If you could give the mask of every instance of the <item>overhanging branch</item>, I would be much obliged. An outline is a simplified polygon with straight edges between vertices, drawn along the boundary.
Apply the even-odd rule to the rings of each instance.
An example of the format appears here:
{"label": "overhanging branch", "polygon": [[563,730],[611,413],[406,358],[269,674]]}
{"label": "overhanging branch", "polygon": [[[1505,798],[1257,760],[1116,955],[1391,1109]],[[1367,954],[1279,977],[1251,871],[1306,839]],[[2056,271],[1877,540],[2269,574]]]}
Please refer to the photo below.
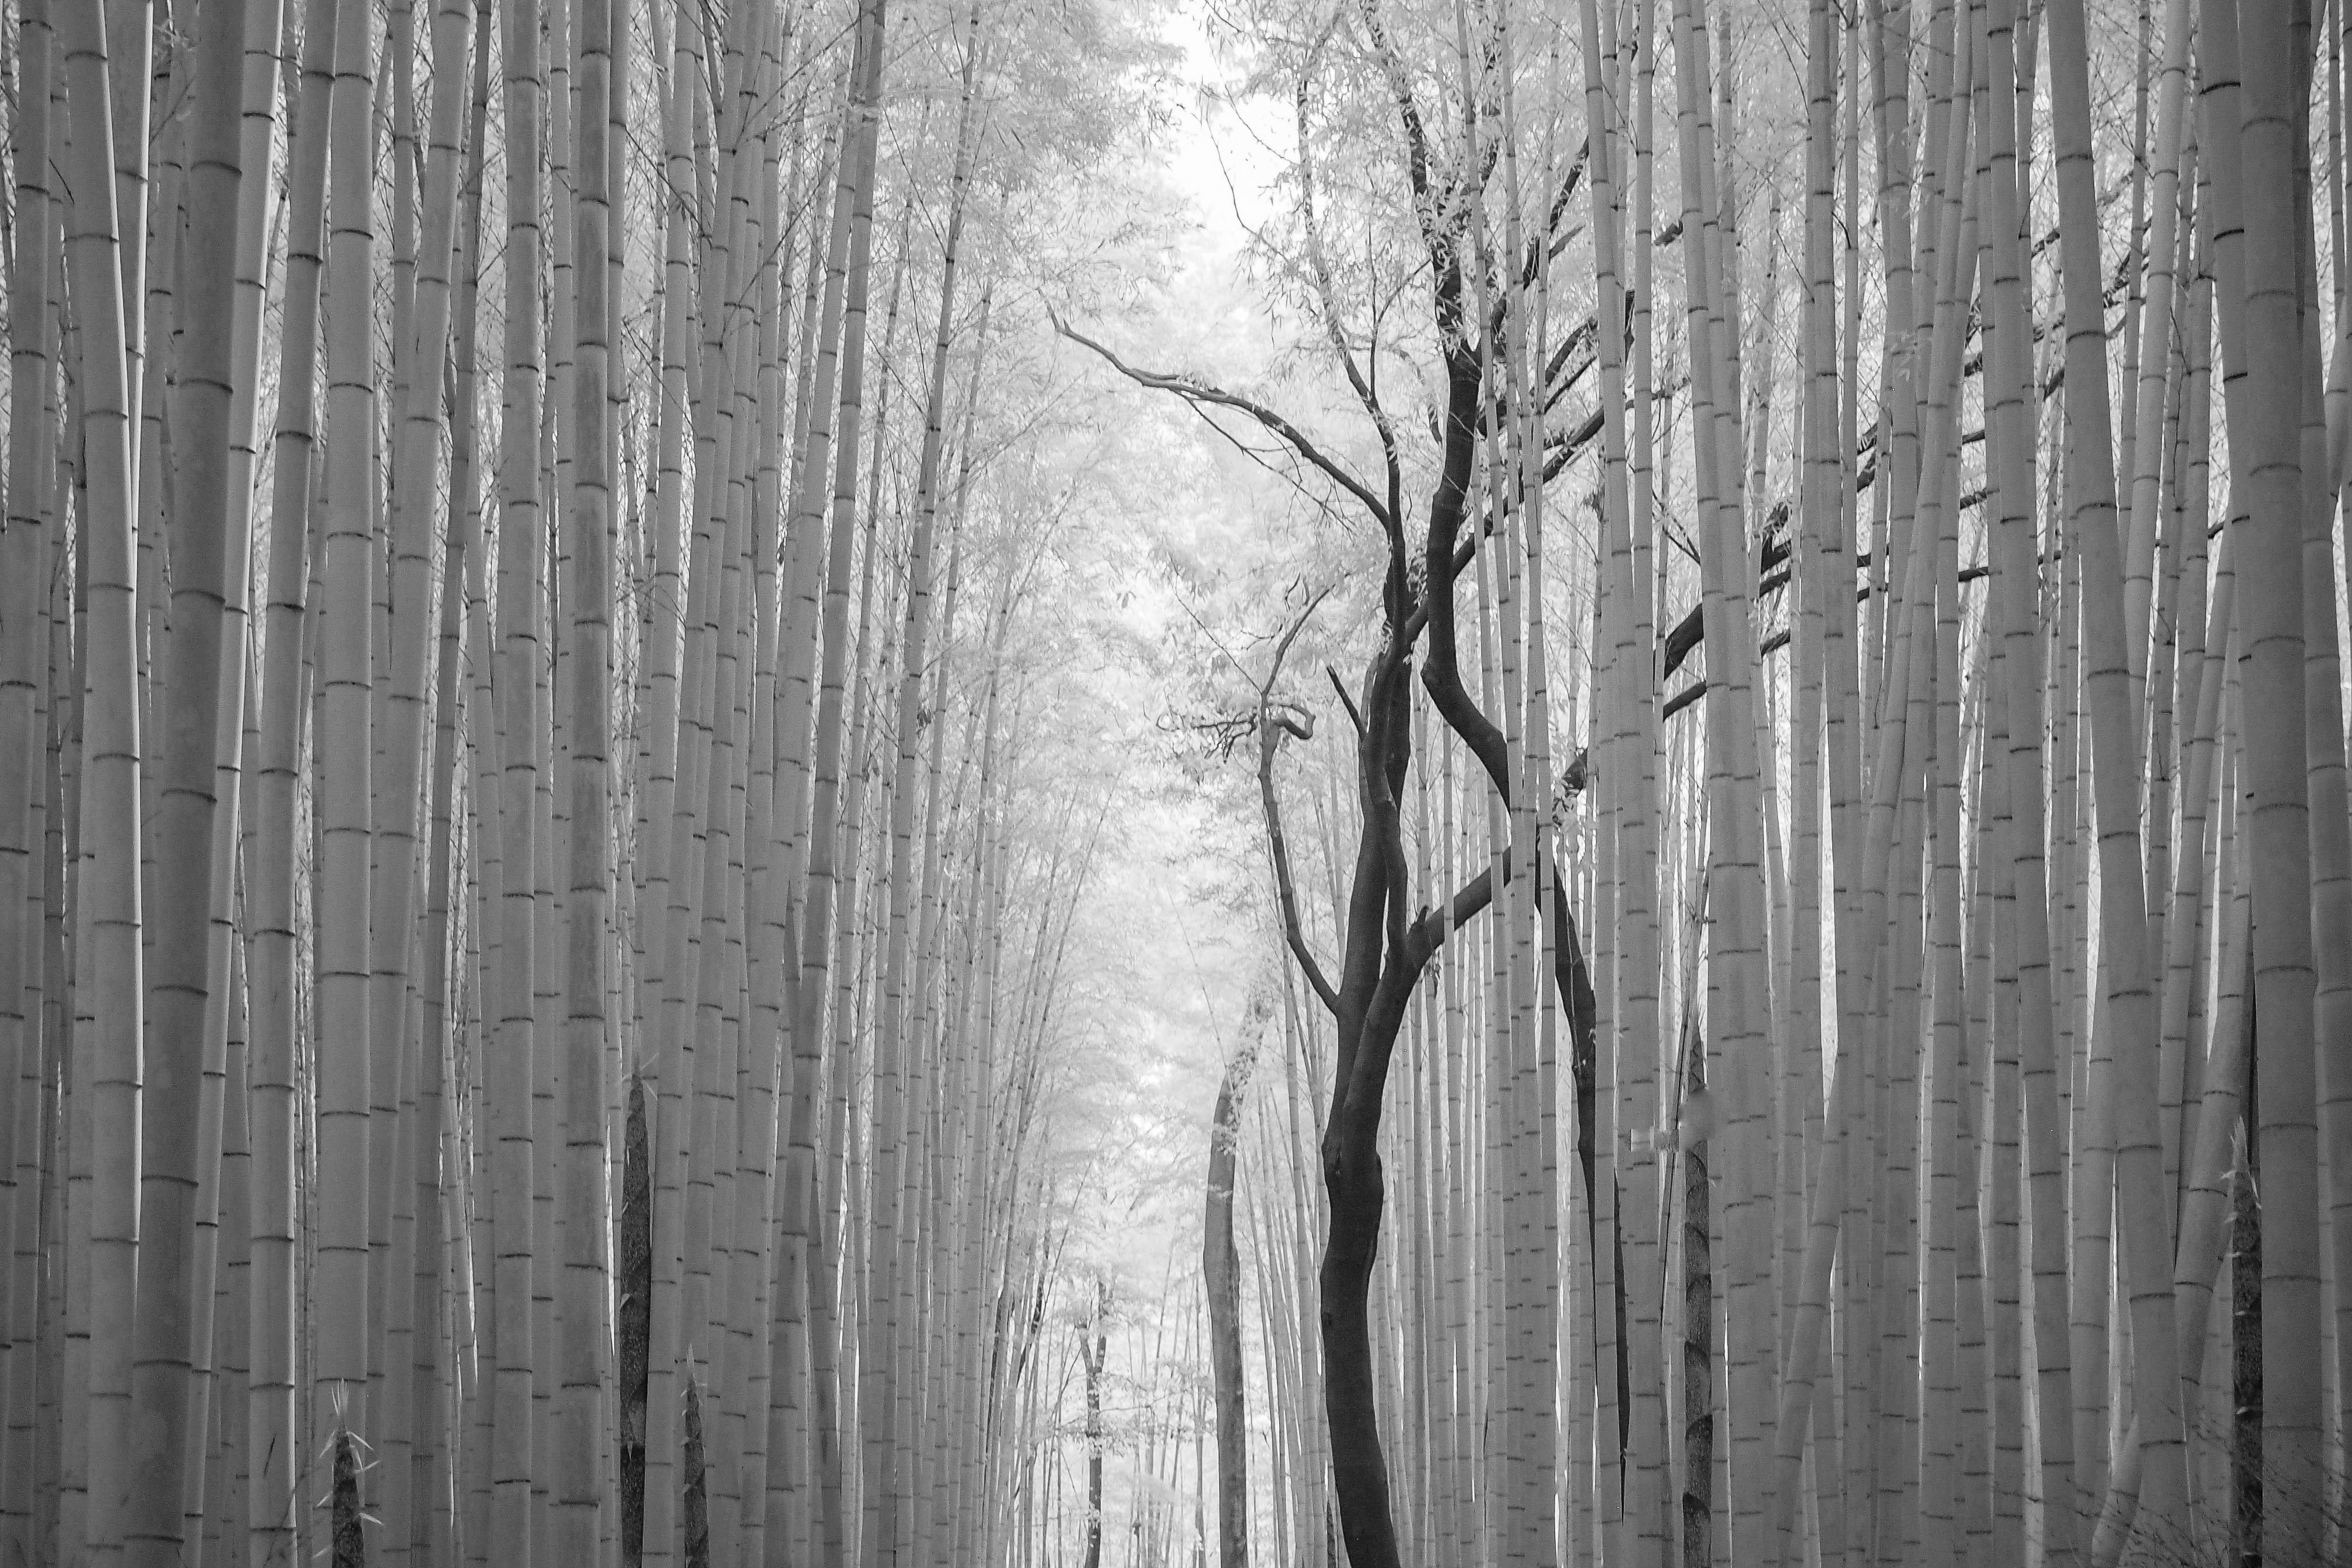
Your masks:
{"label": "overhanging branch", "polygon": [[1191,403],[1231,409],[1252,418],[1276,436],[1302,459],[1327,476],[1360,502],[1386,533],[1395,533],[1398,524],[1383,499],[1336,460],[1322,451],[1304,432],[1280,414],[1254,400],[1190,376],[1149,370],[1128,363],[1111,349],[1073,328],[1049,308],[1048,315],[1058,333],[1092,351],[1124,376],[1144,387],[1171,393]]}

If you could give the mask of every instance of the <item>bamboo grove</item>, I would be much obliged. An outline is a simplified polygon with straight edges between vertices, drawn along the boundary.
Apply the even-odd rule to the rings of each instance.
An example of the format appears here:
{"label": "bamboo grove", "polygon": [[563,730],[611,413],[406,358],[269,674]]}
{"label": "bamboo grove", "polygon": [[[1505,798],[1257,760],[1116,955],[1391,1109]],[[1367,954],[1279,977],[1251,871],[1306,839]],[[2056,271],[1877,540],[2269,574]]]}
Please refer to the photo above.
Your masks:
{"label": "bamboo grove", "polygon": [[[1291,108],[1286,219],[1265,245],[1357,433],[1070,334],[1137,386],[1221,419],[1385,555],[1378,609],[1326,645],[1362,662],[1324,699],[1279,671],[1325,591],[1286,595],[1255,692],[1193,723],[1219,745],[1254,732],[1292,1035],[1337,1026],[1311,1155],[1295,1129],[1270,1160],[1320,1166],[1320,1365],[1293,1352],[1276,1397],[1325,1407],[1272,1467],[1292,1515],[1283,1561],[1345,1547],[1349,1562],[2341,1562],[2345,1544],[2347,1095],[2342,560],[2335,527],[2347,443],[2342,15],[2323,7],[2173,4],[2093,18],[2065,1],[1755,11],[1674,5],[1324,8],[1264,47],[1254,85]],[[1276,772],[1322,717],[1339,731],[1313,777],[1356,805],[1299,875]]]}
{"label": "bamboo grove", "polygon": [[[924,14],[901,43],[882,9],[731,8],[217,0],[202,7],[34,3],[12,8],[7,737],[7,1417],[0,1483],[9,1562],[589,1561],[779,1561],[925,1552],[985,1559],[1043,1275],[1034,1111],[1093,807],[1040,774],[1043,704],[1005,649],[1039,571],[1010,550],[1017,486],[975,494],[1006,437],[978,408],[995,356],[989,251],[1003,252],[1022,172],[983,153],[998,37],[971,7]],[[902,156],[879,142],[895,68],[943,107]],[[962,236],[974,205],[994,225],[976,269]]]}
{"label": "bamboo grove", "polygon": [[[2342,655],[2352,567],[2336,528],[2352,438],[2345,1],[1254,0],[1200,11],[976,0],[8,0],[6,430],[0,608],[0,1545],[10,1565],[1019,1563],[2044,1564],[2337,1563],[2352,1544],[2352,846]],[[1118,1128],[1181,1131],[1189,1213],[1160,1278],[1073,1221],[1104,1161],[1073,1159],[1083,1012],[1107,865],[1137,877],[1142,770],[1240,845],[1214,1096],[1178,1115],[1130,1060]],[[1175,285],[1123,159],[1159,155],[1151,95],[1181,34],[1230,71],[1272,172],[1246,252],[1276,363],[1228,375],[1157,341],[1139,298]],[[1116,554],[1181,495],[1085,512],[1076,497],[1142,455],[1278,517],[1229,562]],[[1149,743],[1069,685],[1141,584],[1213,605],[1133,640],[1159,721]]]}

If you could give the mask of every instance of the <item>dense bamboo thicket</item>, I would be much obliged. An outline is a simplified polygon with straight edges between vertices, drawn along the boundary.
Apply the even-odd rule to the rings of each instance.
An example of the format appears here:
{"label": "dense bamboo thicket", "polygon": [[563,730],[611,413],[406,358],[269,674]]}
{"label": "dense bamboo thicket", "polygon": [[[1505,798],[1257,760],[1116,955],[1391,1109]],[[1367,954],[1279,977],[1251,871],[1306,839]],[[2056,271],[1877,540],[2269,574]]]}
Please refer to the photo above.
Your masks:
{"label": "dense bamboo thicket", "polygon": [[2321,1564],[2352,1555],[2352,810],[2346,767],[2352,330],[2345,0],[1255,0],[1203,7],[993,0],[5,0],[5,531],[0,531],[0,1562],[26,1568],[1081,1565]]}

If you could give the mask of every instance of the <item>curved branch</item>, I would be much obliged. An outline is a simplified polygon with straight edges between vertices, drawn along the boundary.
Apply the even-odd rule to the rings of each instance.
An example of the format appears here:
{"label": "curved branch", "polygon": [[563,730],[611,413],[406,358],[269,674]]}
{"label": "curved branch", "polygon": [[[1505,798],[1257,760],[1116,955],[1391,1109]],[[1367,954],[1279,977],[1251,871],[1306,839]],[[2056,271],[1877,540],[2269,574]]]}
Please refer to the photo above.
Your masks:
{"label": "curved branch", "polygon": [[1482,870],[1454,895],[1444,907],[1424,909],[1408,928],[1408,962],[1426,963],[1443,945],[1446,936],[1487,907],[1493,897],[1493,872],[1491,867]]}
{"label": "curved branch", "polygon": [[1265,721],[1300,741],[1311,741],[1315,731],[1312,713],[1287,702],[1269,705]]}
{"label": "curved branch", "polygon": [[[1587,1043],[1592,1025],[1594,1001],[1573,916],[1556,860],[1547,879],[1551,895],[1556,980],[1580,1043]],[[1496,885],[1494,867],[1489,866],[1464,884],[1443,907],[1424,908],[1409,925],[1402,959],[1415,973],[1434,956],[1449,935],[1493,903]],[[1513,875],[1511,848],[1506,846],[1500,858],[1501,885],[1507,887]]]}
{"label": "curved branch", "polygon": [[1305,433],[1278,413],[1255,401],[1192,377],[1151,371],[1129,364],[1108,347],[1073,328],[1048,307],[1049,318],[1058,333],[1091,350],[1120,374],[1141,386],[1171,393],[1192,404],[1225,407],[1250,416],[1279,437],[1304,460],[1325,474],[1361,503],[1386,532],[1394,533],[1397,526],[1388,507],[1373,490],[1318,447]]}
{"label": "curved branch", "polygon": [[[1447,353],[1449,387],[1444,463],[1431,502],[1425,552],[1424,603],[1414,613],[1425,616],[1430,643],[1421,679],[1440,715],[1471,749],[1507,803],[1511,794],[1507,745],[1500,729],[1482,712],[1465,687],[1460,672],[1454,588],[1458,574],[1456,538],[1467,506],[1474,468],[1484,379],[1477,353],[1458,342]],[[1440,282],[1440,295],[1459,287],[1458,276]],[[1462,546],[1459,557],[1465,561],[1477,543],[1475,536]]]}
{"label": "curved branch", "polygon": [[[1787,563],[1790,548],[1785,532],[1773,532],[1774,526],[1786,522],[1790,509],[1786,501],[1776,503],[1768,515],[1757,593],[1759,598],[1787,586],[1790,578]],[[1704,605],[1695,606],[1661,638],[1661,679],[1675,673],[1704,638]],[[1989,499],[1989,490],[1978,488],[1960,497],[1961,510],[1973,510]],[[1985,576],[1990,569],[1982,564],[1960,568],[1956,580],[1963,584]],[[1870,598],[1873,587],[1866,580],[1857,584],[1855,595],[1858,604]],[[1854,568],[1858,573],[1870,565],[1870,552],[1863,551],[1854,557]],[[1780,643],[1769,639],[1759,649],[1759,655],[1772,652]],[[1696,700],[1696,692],[1685,692],[1675,700]],[[2044,556],[2040,564],[2055,558]]]}
{"label": "curved branch", "polygon": [[[1433,634],[1422,678],[1440,712],[1472,748],[1507,804],[1510,789],[1502,734],[1478,709],[1461,681],[1455,647],[1452,588],[1461,573],[1470,566],[1480,541],[1493,534],[1500,517],[1492,509],[1482,510],[1469,537],[1456,542],[1466,499],[1466,476],[1450,495],[1452,456],[1449,444],[1449,465],[1433,500],[1423,599],[1407,621],[1403,636],[1409,644],[1426,626]],[[1542,468],[1542,482],[1549,483],[1600,434],[1603,416],[1597,408],[1555,445],[1548,444]],[[1468,379],[1478,380],[1474,367]]]}
{"label": "curved branch", "polygon": [[1273,776],[1273,763],[1284,726],[1261,723],[1258,781],[1286,942],[1318,998],[1335,1015],[1339,1011],[1339,994],[1306,942]]}
{"label": "curved branch", "polygon": [[1364,717],[1350,696],[1337,670],[1327,664],[1326,672],[1332,685],[1360,737],[1363,734],[1366,727]]}

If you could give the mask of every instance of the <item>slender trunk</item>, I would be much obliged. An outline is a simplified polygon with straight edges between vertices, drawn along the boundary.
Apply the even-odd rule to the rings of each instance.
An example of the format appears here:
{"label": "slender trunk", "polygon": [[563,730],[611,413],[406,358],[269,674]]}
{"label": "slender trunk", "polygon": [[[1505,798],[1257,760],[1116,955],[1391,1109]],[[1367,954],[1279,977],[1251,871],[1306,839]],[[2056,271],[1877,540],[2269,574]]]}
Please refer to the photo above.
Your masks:
{"label": "slender trunk", "polygon": [[[600,1508],[605,1487],[599,1435],[604,1415],[604,1354],[599,1304],[606,1288],[604,1237],[606,931],[612,866],[609,808],[612,580],[608,358],[608,119],[593,107],[577,117],[573,227],[576,361],[573,370],[574,484],[565,520],[572,576],[562,585],[570,608],[570,831],[565,978],[567,1019],[562,1057],[564,1162],[560,1217],[564,1241],[557,1353],[562,1389],[555,1452],[556,1550],[560,1563],[584,1563],[598,1554]],[[575,26],[582,103],[600,107],[608,97],[612,32],[609,0],[580,0]]]}
{"label": "slender trunk", "polygon": [[[1217,1448],[1217,1545],[1219,1568],[1246,1568],[1248,1554],[1247,1429],[1241,1330],[1241,1266],[1232,1222],[1241,1113],[1255,1055],[1255,1038],[1245,1035],[1240,1054],[1225,1068],[1213,1112],[1202,1247],[1203,1269],[1209,1318]],[[1255,1011],[1245,1022],[1245,1029],[1257,1022]]]}

